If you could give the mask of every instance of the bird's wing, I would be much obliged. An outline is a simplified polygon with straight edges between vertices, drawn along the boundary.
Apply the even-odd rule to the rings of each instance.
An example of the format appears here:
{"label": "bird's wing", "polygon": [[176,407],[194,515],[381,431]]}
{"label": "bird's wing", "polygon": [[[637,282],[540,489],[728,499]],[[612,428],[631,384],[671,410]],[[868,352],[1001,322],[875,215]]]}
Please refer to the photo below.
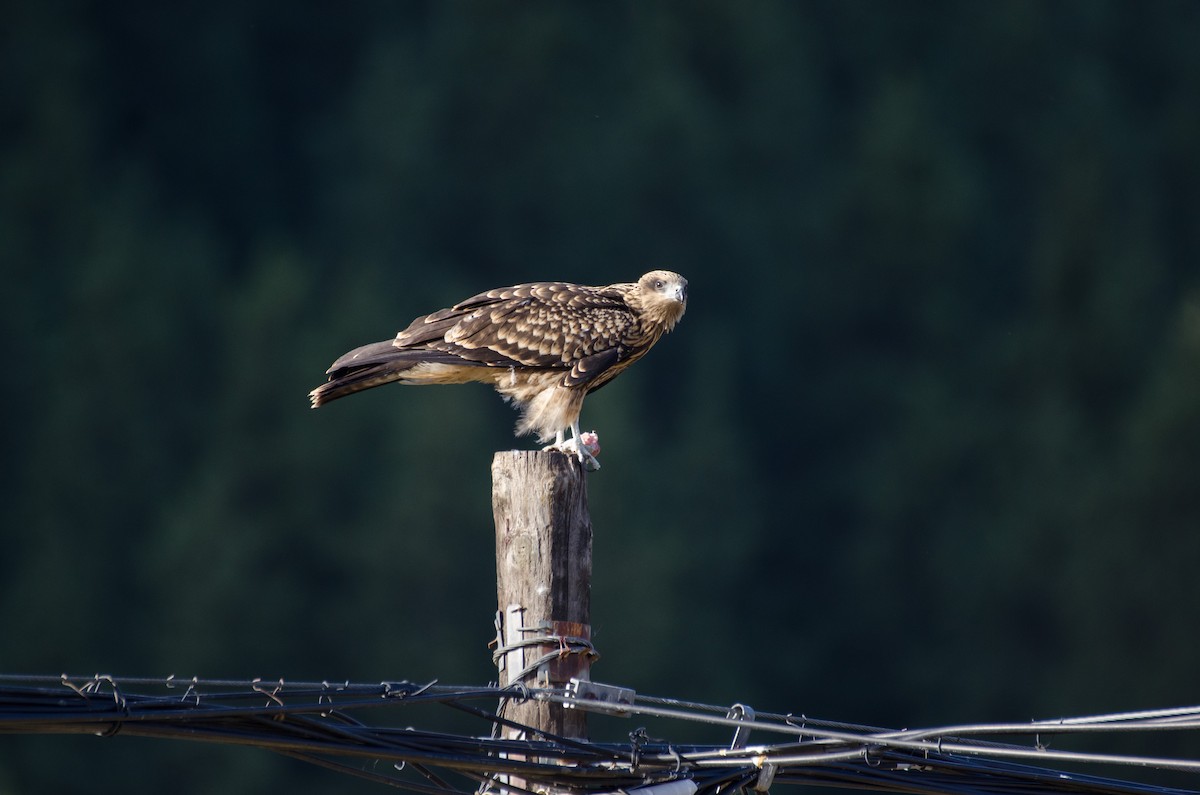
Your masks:
{"label": "bird's wing", "polygon": [[637,318],[623,299],[621,285],[605,288],[586,287],[558,282],[543,282],[491,290],[417,320],[398,335],[394,344],[399,348],[419,347],[449,353],[463,360],[490,366],[564,370],[564,386],[586,384],[623,358],[623,352],[637,327]]}

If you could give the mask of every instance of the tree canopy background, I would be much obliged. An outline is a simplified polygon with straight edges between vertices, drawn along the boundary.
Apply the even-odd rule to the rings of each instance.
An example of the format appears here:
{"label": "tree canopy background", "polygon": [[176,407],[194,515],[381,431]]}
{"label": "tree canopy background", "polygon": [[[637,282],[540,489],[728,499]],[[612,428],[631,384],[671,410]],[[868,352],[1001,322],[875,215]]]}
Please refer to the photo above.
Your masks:
{"label": "tree canopy background", "polygon": [[[488,682],[495,603],[488,472],[492,451],[531,444],[509,434],[516,415],[485,388],[381,389],[312,413],[304,396],[345,349],[391,336],[412,318],[487,288],[529,280],[626,281],[655,266],[690,278],[689,314],[645,361],[585,405],[583,424],[601,432],[604,469],[588,478],[595,533],[594,677],[648,693],[882,725],[1011,720],[1194,703],[1200,698],[1200,487],[1200,5],[1189,2],[944,2],[296,3],[10,3],[0,30],[0,266],[3,270],[0,672]],[[0,792],[367,792],[377,788],[262,753],[135,739],[0,738]]]}

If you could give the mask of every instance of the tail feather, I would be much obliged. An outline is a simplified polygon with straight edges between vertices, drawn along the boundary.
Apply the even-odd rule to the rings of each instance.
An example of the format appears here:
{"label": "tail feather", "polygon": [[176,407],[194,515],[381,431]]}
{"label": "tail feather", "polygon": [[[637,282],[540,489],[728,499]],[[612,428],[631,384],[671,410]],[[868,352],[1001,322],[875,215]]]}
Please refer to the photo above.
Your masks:
{"label": "tail feather", "polygon": [[349,369],[358,369],[395,360],[398,354],[411,352],[397,347],[392,339],[360,346],[344,354],[335,361],[327,371],[327,375],[334,379]]}
{"label": "tail feather", "polygon": [[404,372],[412,367],[414,363],[399,362],[391,364],[384,364],[354,369],[319,386],[309,393],[312,408],[316,408],[344,396],[402,379]]}
{"label": "tail feather", "polygon": [[[480,364],[465,361],[453,354],[437,350],[396,348],[391,339],[357,348],[340,357],[327,371],[328,382],[317,387],[308,394],[313,409],[350,394],[397,381],[404,381],[418,365],[459,365],[475,369]],[[412,382],[421,383],[417,372]],[[470,379],[461,378],[454,380],[463,381]]]}

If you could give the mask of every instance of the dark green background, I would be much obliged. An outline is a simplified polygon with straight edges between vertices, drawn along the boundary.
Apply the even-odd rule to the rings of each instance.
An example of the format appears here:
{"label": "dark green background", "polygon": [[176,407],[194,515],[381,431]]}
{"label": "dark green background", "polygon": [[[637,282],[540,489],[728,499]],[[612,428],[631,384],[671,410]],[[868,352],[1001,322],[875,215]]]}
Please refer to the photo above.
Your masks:
{"label": "dark green background", "polygon": [[[528,280],[627,281],[656,266],[690,278],[689,314],[646,360],[585,405],[583,425],[601,432],[604,470],[588,478],[595,531],[595,678],[647,693],[883,725],[1012,720],[1192,703],[1200,699],[1200,266],[1200,5],[1192,2],[293,3],[10,3],[0,26],[0,265],[3,274],[0,672],[488,682],[495,588],[488,471],[493,450],[511,448],[514,413],[482,387],[377,390],[313,413],[304,397],[339,353],[390,336],[412,318],[487,288]],[[0,792],[366,792],[378,789],[263,753],[121,738],[0,739]],[[1157,740],[1157,751],[1200,755]]]}

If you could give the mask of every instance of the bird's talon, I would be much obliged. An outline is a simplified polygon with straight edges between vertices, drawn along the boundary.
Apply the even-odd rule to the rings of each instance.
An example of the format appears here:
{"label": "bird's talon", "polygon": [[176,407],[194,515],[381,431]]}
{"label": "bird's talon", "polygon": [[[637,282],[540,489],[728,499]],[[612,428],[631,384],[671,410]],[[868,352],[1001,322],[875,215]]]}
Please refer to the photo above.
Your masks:
{"label": "bird's talon", "polygon": [[584,434],[584,442],[580,444],[577,437],[573,437],[562,442],[548,445],[542,451],[557,451],[577,459],[586,471],[598,471],[601,467],[593,452],[599,452],[599,446],[594,434]]}

